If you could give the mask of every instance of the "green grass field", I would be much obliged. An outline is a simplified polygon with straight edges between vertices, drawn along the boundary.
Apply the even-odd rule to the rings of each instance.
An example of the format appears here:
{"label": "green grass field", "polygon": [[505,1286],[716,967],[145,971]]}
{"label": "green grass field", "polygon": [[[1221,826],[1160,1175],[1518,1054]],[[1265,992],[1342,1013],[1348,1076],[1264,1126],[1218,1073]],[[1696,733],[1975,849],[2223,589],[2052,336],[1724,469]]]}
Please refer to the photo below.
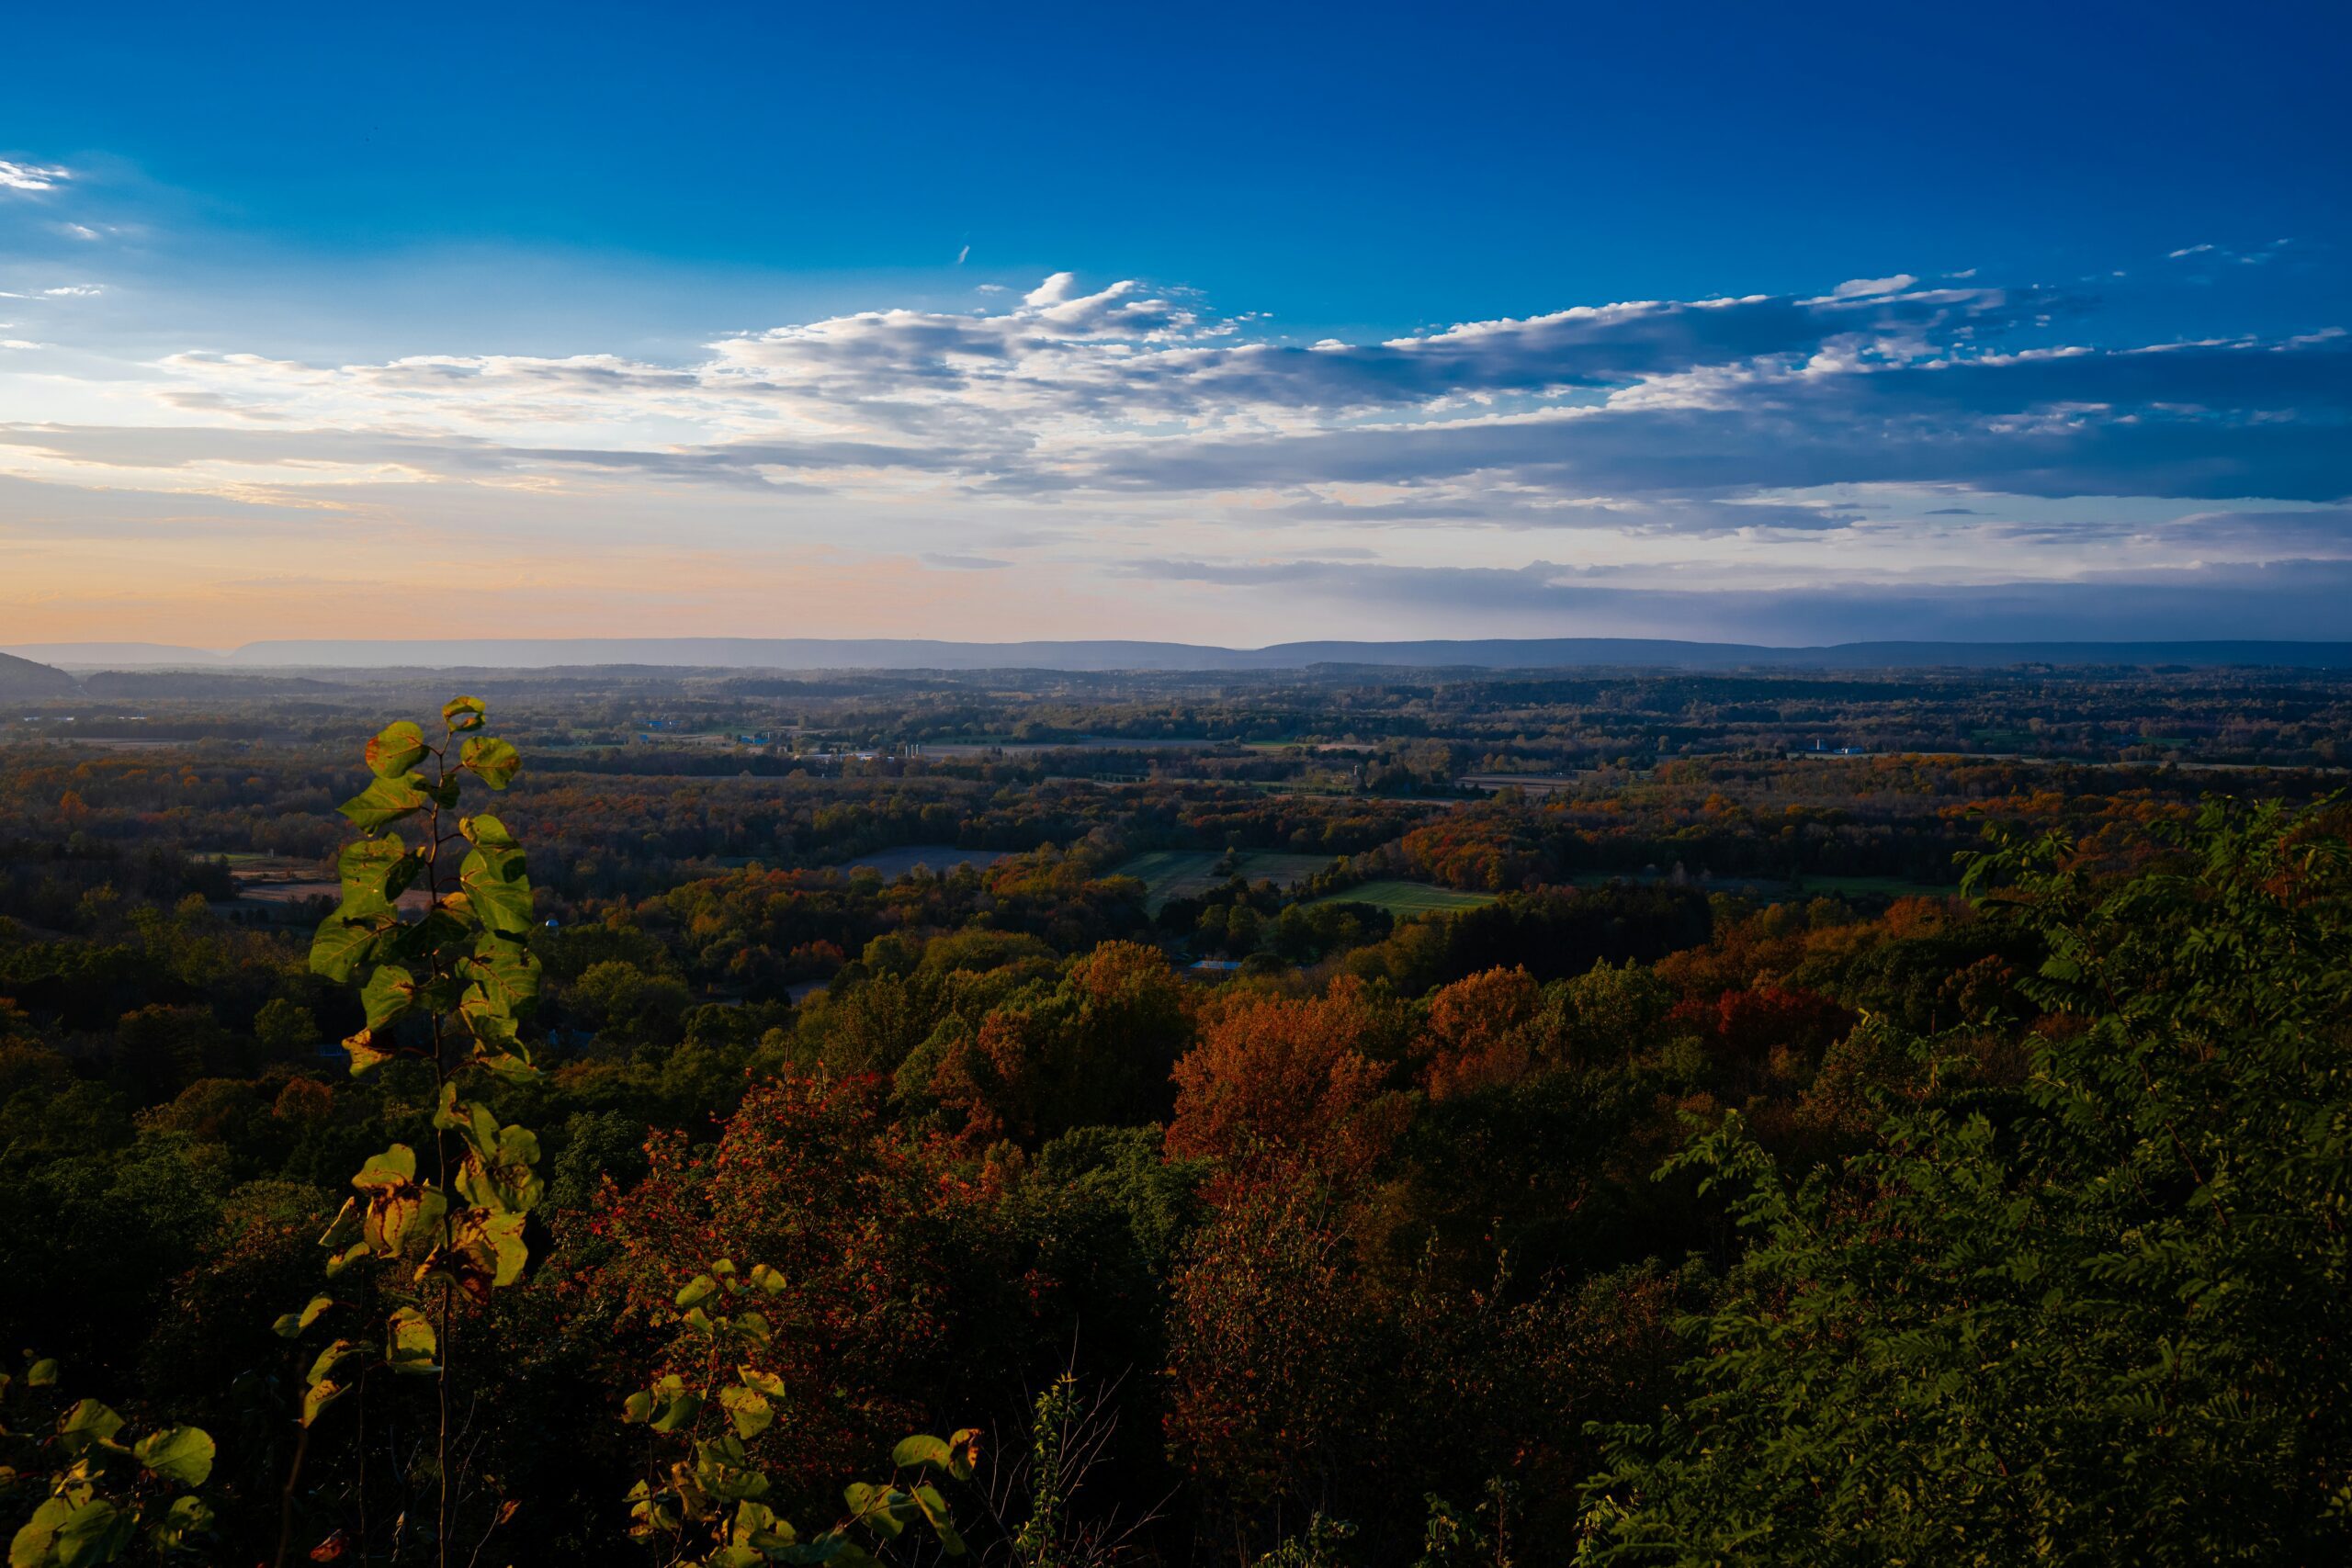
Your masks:
{"label": "green grass field", "polygon": [[1400,880],[1374,880],[1312,902],[1318,904],[1355,902],[1377,906],[1400,918],[1442,910],[1455,910],[1479,907],[1495,901],[1493,895],[1461,892],[1430,885]]}
{"label": "green grass field", "polygon": [[[1155,912],[1170,898],[1199,896],[1223,884],[1225,878],[1215,872],[1223,856],[1216,852],[1148,852],[1119,865],[1113,874],[1140,879],[1147,886],[1147,908]],[[1329,865],[1331,857],[1267,852],[1246,852],[1238,856],[1239,874],[1251,884],[1266,879],[1286,887]]]}

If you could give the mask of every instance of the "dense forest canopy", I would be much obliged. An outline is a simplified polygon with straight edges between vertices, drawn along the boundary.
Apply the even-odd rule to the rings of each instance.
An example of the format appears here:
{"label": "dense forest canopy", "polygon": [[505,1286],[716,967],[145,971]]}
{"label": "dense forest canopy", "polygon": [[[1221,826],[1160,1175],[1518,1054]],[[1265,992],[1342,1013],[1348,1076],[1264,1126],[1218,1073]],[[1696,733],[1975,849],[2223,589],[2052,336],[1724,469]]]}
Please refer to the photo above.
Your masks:
{"label": "dense forest canopy", "polygon": [[0,1442],[12,1562],[842,1562],[1190,1564],[2322,1562],[2352,1551],[2346,1204],[2352,1169],[2351,681],[2320,671],[2024,670],[1977,672],[1124,674],[579,671],[458,680],[439,674],[97,675],[20,700],[0,738]]}

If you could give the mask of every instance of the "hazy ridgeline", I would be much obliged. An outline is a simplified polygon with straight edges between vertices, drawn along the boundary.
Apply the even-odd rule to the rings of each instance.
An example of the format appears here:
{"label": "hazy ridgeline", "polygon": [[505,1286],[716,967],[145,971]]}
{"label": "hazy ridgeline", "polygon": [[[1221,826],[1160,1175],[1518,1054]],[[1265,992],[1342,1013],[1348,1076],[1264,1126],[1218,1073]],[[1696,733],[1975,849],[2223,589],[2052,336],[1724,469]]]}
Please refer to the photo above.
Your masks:
{"label": "hazy ridgeline", "polygon": [[2327,669],[2118,662],[1983,669],[535,670],[0,669],[0,1321],[10,1328],[6,1517],[21,1561],[931,1562],[1212,1563],[2325,1562],[2344,1555],[2352,1474],[2346,1236],[2350,675]]}

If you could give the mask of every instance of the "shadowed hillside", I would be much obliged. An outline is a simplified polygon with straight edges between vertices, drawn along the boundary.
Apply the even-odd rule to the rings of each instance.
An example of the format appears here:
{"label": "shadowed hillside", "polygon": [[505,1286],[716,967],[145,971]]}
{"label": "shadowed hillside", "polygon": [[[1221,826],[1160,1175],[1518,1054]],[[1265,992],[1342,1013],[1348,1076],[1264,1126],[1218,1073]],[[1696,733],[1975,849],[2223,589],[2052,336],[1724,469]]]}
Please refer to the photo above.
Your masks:
{"label": "shadowed hillside", "polygon": [[0,653],[0,697],[10,698],[70,694],[78,691],[74,678],[54,667]]}

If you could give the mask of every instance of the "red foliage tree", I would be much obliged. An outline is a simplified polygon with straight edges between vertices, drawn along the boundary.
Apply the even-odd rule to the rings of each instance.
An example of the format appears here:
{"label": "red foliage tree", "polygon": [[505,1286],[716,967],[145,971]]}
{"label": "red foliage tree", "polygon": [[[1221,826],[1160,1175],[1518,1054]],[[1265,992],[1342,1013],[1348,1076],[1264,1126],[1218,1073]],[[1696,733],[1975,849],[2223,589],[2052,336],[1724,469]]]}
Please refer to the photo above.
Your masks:
{"label": "red foliage tree", "polygon": [[1395,1030],[1362,982],[1342,976],[1320,998],[1295,998],[1251,994],[1228,1001],[1205,1024],[1200,1044],[1175,1064],[1178,1094],[1166,1142],[1171,1154],[1221,1158],[1240,1168],[1305,1160],[1337,1177],[1361,1176],[1388,1148],[1409,1117],[1409,1102],[1385,1090],[1388,1068],[1372,1055]]}
{"label": "red foliage tree", "polygon": [[1726,991],[1710,1003],[1688,1002],[1679,1005],[1670,1019],[1675,1025],[1695,1031],[1727,1056],[1747,1063],[1763,1062],[1778,1050],[1808,1056],[1816,1055],[1851,1029],[1858,1015],[1834,999],[1808,990],[1767,984],[1742,990]]}
{"label": "red foliage tree", "polygon": [[612,1328],[615,1387],[641,1380],[647,1356],[634,1331],[669,1305],[677,1288],[717,1258],[780,1269],[788,1287],[763,1305],[775,1331],[752,1364],[785,1383],[766,1452],[771,1472],[788,1486],[811,1494],[927,1418],[923,1391],[949,1359],[951,1270],[941,1242],[968,1206],[969,1193],[934,1170],[920,1152],[888,1135],[878,1078],[791,1078],[753,1087],[713,1150],[696,1153],[676,1134],[651,1142],[650,1175],[624,1195],[609,1189],[589,1229],[606,1243],[603,1260],[579,1277],[584,1321]]}
{"label": "red foliage tree", "polygon": [[1484,1088],[1516,1082],[1525,1076],[1543,1052],[1543,990],[1523,967],[1479,973],[1442,988],[1430,998],[1428,1028],[1419,1049],[1426,1056],[1421,1078],[1432,1100],[1442,1100]]}

